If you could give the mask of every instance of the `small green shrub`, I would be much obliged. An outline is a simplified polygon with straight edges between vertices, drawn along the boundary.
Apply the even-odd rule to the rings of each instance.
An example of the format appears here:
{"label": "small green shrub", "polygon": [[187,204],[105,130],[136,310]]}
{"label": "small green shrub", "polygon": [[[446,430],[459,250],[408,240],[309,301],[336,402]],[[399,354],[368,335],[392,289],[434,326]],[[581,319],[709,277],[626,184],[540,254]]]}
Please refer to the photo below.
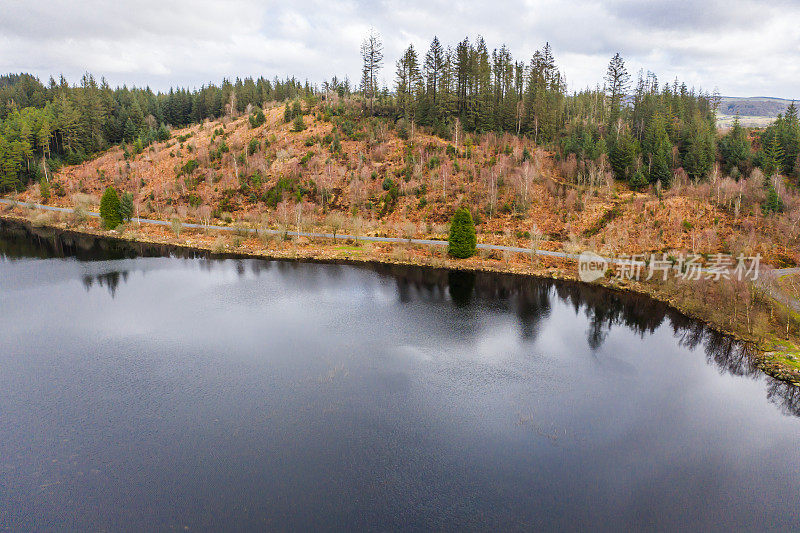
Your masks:
{"label": "small green shrub", "polygon": [[770,184],[767,190],[766,198],[764,203],[762,206],[762,211],[765,216],[774,213],[778,213],[784,211],[784,204],[775,188]]}
{"label": "small green shrub", "polygon": [[629,182],[631,189],[636,190],[640,190],[644,188],[649,184],[648,180],[640,166],[631,176]]}
{"label": "small green shrub", "polygon": [[305,123],[304,122],[302,114],[295,116],[293,123],[292,130],[294,132],[298,132],[303,131],[306,127]]}
{"label": "small green shrub", "polygon": [[304,166],[307,164],[310,159],[314,156],[314,152],[312,151],[308,151],[300,160],[300,164]]}
{"label": "small green shrub", "polygon": [[195,159],[191,159],[185,163],[180,170],[181,174],[191,175],[199,166],[199,162]]}
{"label": "small green shrub", "polygon": [[163,142],[169,140],[171,136],[169,129],[162,123],[157,130],[155,135],[156,141]]}
{"label": "small green shrub", "polygon": [[251,128],[256,128],[264,124],[266,120],[265,116],[262,110],[258,108],[258,110],[250,115],[249,120]]}

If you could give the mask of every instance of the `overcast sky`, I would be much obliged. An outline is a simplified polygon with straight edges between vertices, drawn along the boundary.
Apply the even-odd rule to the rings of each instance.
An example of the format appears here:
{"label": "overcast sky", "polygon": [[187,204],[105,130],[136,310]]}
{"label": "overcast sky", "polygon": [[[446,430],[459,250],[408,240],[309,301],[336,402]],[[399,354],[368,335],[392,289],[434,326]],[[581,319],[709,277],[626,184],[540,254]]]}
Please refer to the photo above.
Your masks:
{"label": "overcast sky", "polygon": [[123,1],[0,0],[0,72],[31,72],[46,82],[48,76],[63,74],[74,83],[85,70],[107,78],[111,84],[148,85],[157,90],[176,85],[193,87],[227,77],[294,75],[317,83],[334,75],[359,79],[359,43],[371,26],[384,37],[386,63],[381,77],[391,86],[396,58],[410,42],[424,52],[435,34],[445,44],[454,44],[465,37],[484,36],[490,49],[508,44],[515,58],[526,60],[548,40],[572,90],[601,83],[609,58],[619,50],[633,75],[641,68],[655,72],[663,82],[677,77],[711,92],[716,86],[723,95],[800,98],[800,0],[757,3],[749,0],[661,1],[632,0],[562,2],[551,0],[465,2],[456,0],[348,1],[153,0]]}

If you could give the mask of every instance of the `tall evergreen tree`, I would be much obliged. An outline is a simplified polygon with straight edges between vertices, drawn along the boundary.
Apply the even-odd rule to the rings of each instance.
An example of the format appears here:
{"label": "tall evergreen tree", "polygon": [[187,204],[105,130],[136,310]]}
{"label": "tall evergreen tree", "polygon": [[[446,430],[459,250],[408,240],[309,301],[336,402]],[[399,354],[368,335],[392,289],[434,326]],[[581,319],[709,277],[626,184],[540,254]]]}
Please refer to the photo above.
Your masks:
{"label": "tall evergreen tree", "polygon": [[636,143],[632,136],[625,129],[615,137],[609,157],[609,161],[616,178],[620,180],[626,180],[633,174],[633,166],[636,160]]}
{"label": "tall evergreen tree", "polygon": [[783,156],[781,162],[782,171],[787,175],[795,175],[798,171],[798,155],[800,155],[800,124],[798,117],[797,109],[793,101],[787,109],[783,119],[782,127],[779,133],[781,147],[783,151]]}
{"label": "tall evergreen tree", "polygon": [[605,78],[606,86],[606,90],[609,100],[610,113],[609,116],[611,125],[615,125],[621,113],[621,108],[628,90],[630,77],[625,67],[624,61],[618,52],[616,53],[609,63]]}
{"label": "tall evergreen tree", "polygon": [[418,64],[417,53],[411,44],[398,61],[396,67],[396,94],[400,111],[405,119],[413,122],[415,119],[415,114],[421,82],[421,78]]}
{"label": "tall evergreen tree", "polygon": [[762,149],[761,165],[762,171],[766,179],[770,178],[776,173],[780,171],[784,153],[777,137],[773,135]]}
{"label": "tall evergreen tree", "polygon": [[740,122],[738,114],[737,113],[732,127],[730,131],[724,136],[720,140],[719,146],[723,162],[724,168],[728,173],[736,172],[741,173],[745,171],[749,164],[751,148],[750,141]]}
{"label": "tall evergreen tree", "polygon": [[491,67],[489,61],[489,55],[484,38],[479,36],[474,52],[473,66],[474,70],[473,85],[473,91],[475,102],[475,107],[472,122],[475,128],[479,131],[488,131],[493,127],[492,106],[491,83]]}
{"label": "tall evergreen tree", "polygon": [[78,112],[72,103],[67,97],[65,93],[60,93],[55,103],[56,119],[56,127],[60,134],[61,144],[62,151],[72,151],[79,148],[79,135],[80,127],[79,123],[80,117]]}
{"label": "tall evergreen tree", "polygon": [[445,66],[445,56],[443,48],[437,37],[435,36],[425,57],[424,64],[425,87],[429,121],[438,120],[441,115],[441,102],[442,82]]}
{"label": "tall evergreen tree", "polygon": [[0,191],[5,192],[18,189],[22,187],[22,183],[19,177],[20,170],[22,166],[23,156],[21,144],[19,141],[10,141],[0,134]]}
{"label": "tall evergreen tree", "polygon": [[474,56],[473,50],[468,38],[466,38],[458,44],[455,51],[455,74],[456,96],[456,111],[463,121],[470,112],[470,101],[471,85],[470,80],[473,69],[472,65]]}
{"label": "tall evergreen tree", "polygon": [[685,139],[684,143],[686,148],[683,160],[684,169],[689,177],[697,180],[706,177],[713,166],[716,154],[715,133],[706,120],[696,117],[686,127]]}
{"label": "tall evergreen tree", "polygon": [[645,137],[643,149],[647,164],[650,183],[661,182],[662,186],[667,186],[670,184],[671,172],[671,165],[672,145],[668,136],[663,118],[659,113],[657,113],[650,122]]}

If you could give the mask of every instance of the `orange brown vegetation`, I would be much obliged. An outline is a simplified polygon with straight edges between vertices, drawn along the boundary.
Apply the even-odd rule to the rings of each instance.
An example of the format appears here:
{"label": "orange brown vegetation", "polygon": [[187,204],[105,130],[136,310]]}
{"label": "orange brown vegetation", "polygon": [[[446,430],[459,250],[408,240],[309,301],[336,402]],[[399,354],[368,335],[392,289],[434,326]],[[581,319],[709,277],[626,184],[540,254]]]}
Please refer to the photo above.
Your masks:
{"label": "orange brown vegetation", "polygon": [[[304,110],[305,130],[293,132],[293,121],[284,122],[284,109],[278,105],[266,108],[266,123],[252,129],[247,116],[229,117],[174,131],[170,140],[150,146],[137,156],[129,153],[131,147],[114,147],[90,162],[62,169],[55,178],[58,192],[49,202],[71,208],[80,194],[88,195],[88,204],[95,203],[107,186],[133,193],[138,216],[188,222],[330,231],[334,225],[338,233],[445,239],[448,221],[457,207],[466,205],[476,218],[478,242],[537,247],[572,252],[588,248],[607,254],[665,252],[760,254],[770,262],[783,267],[800,263],[800,195],[783,185],[785,213],[762,216],[763,178],[758,172],[740,182],[714,173],[708,181],[696,183],[678,175],[672,188],[662,191],[633,192],[625,185],[614,181],[603,163],[554,162],[554,156],[526,139],[510,135],[459,135],[459,145],[417,130],[409,138],[387,120],[367,117],[355,101],[336,102],[345,113],[331,116],[326,103]],[[21,198],[39,202],[39,187],[31,187]],[[342,149],[334,150],[334,137],[338,138]]]}

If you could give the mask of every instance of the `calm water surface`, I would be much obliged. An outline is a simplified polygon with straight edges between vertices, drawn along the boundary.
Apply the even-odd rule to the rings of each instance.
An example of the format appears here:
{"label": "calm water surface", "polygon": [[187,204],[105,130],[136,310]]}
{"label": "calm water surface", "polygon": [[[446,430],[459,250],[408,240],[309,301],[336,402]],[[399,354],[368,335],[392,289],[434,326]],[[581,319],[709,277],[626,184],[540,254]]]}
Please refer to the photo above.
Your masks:
{"label": "calm water surface", "polygon": [[36,236],[6,225],[0,230],[0,529],[12,530],[427,529],[503,529],[789,530],[800,525],[800,394],[750,369],[741,347],[651,300],[614,294],[594,287],[510,277],[427,270],[182,257],[38,231]]}

